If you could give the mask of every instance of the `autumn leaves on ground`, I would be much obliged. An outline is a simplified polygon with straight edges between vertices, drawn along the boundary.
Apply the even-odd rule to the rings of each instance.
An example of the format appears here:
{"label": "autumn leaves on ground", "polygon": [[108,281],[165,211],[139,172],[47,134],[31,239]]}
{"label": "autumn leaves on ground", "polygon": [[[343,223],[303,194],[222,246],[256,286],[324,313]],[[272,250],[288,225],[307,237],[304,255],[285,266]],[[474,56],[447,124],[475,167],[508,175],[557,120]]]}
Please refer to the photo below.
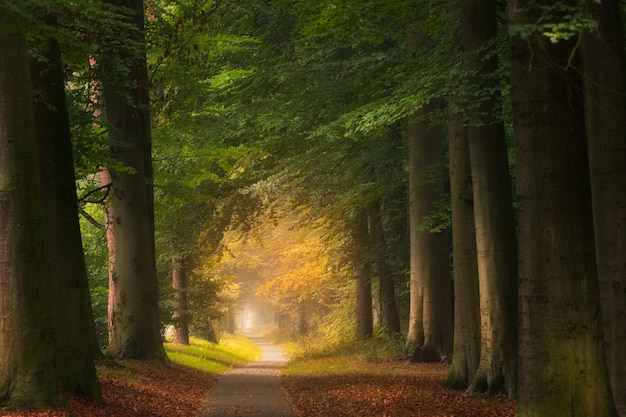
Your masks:
{"label": "autumn leaves on ground", "polygon": [[[360,355],[343,355],[327,358],[297,360],[286,368],[281,376],[281,381],[297,417],[323,416],[327,417],[352,416],[400,417],[404,416],[475,417],[514,416],[514,403],[508,398],[466,394],[462,391],[441,388],[449,368],[446,364],[409,363],[404,360],[384,361],[367,361]],[[2,416],[24,417],[206,417],[201,414],[210,389],[220,373],[232,365],[236,366],[254,358],[255,350],[245,339],[241,338],[217,345],[196,341],[187,349],[168,345],[168,351],[174,366],[167,368],[141,362],[126,362],[113,366],[109,364],[98,367],[104,400],[104,404],[94,404],[75,397],[71,399],[70,411],[23,412],[2,410]]]}

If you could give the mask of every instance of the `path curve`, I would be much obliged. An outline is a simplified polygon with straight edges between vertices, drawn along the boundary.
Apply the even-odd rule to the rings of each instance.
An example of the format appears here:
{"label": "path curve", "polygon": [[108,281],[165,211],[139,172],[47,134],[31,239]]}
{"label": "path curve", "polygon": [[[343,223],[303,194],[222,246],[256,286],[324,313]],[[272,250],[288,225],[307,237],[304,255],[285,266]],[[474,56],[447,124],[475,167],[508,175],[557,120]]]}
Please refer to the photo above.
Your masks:
{"label": "path curve", "polygon": [[244,367],[232,369],[219,377],[218,382],[214,385],[209,394],[209,398],[202,412],[199,417],[230,417],[235,416],[258,417],[295,417],[286,399],[284,392],[279,383],[279,370],[287,363],[287,358],[283,350],[262,338],[254,336],[247,336],[262,349],[262,358]]}

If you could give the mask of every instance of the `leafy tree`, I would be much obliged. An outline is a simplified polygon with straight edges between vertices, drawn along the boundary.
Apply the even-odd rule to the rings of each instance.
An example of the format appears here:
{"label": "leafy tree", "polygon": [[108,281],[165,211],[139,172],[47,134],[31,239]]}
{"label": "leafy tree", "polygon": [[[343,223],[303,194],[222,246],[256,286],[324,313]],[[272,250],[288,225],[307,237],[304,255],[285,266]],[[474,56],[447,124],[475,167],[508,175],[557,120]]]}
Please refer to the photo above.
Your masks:
{"label": "leafy tree", "polygon": [[[143,46],[143,20],[144,12],[142,0],[112,2],[123,7],[136,28],[134,32],[122,34],[126,41],[126,46],[139,46],[139,50],[119,48],[111,55],[103,56],[100,65],[111,64],[129,59],[127,74],[132,81],[131,85],[121,83],[117,77],[103,79],[104,95],[109,136],[114,144],[112,151],[114,158],[124,166],[123,170],[109,169],[111,184],[111,221],[109,225],[112,231],[112,284],[109,289],[112,313],[110,319],[110,340],[106,351],[110,356],[121,358],[146,359],[168,362],[161,340],[160,329],[154,236],[154,212],[152,188],[152,169],[148,87],[148,77]],[[110,74],[117,75],[114,67],[109,67]]]}

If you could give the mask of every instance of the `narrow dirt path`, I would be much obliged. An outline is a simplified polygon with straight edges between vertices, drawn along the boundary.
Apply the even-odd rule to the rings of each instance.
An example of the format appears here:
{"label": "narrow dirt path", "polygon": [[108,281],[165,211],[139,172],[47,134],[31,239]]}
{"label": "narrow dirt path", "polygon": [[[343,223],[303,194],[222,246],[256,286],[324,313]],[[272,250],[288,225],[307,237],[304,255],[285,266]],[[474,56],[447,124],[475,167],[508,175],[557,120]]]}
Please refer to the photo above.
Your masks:
{"label": "narrow dirt path", "polygon": [[262,358],[244,367],[234,369],[220,376],[217,382],[210,391],[208,401],[199,417],[229,417],[236,416],[259,417],[295,417],[287,401],[278,379],[279,371],[286,363],[287,359],[283,351],[260,337],[248,336],[262,349]]}

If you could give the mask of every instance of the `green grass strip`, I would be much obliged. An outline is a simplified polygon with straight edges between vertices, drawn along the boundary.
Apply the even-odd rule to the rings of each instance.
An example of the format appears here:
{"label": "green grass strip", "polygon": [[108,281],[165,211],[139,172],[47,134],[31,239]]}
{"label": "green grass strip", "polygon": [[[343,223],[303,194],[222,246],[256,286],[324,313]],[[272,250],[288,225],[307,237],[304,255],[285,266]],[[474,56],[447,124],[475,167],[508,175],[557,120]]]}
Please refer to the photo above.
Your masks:
{"label": "green grass strip", "polygon": [[164,344],[167,353],[172,363],[193,368],[210,373],[219,374],[224,372],[234,366],[239,366],[251,361],[261,358],[261,350],[249,339],[243,335],[237,334],[234,335],[224,334],[218,344],[191,337],[190,346],[176,345],[169,343]]}

